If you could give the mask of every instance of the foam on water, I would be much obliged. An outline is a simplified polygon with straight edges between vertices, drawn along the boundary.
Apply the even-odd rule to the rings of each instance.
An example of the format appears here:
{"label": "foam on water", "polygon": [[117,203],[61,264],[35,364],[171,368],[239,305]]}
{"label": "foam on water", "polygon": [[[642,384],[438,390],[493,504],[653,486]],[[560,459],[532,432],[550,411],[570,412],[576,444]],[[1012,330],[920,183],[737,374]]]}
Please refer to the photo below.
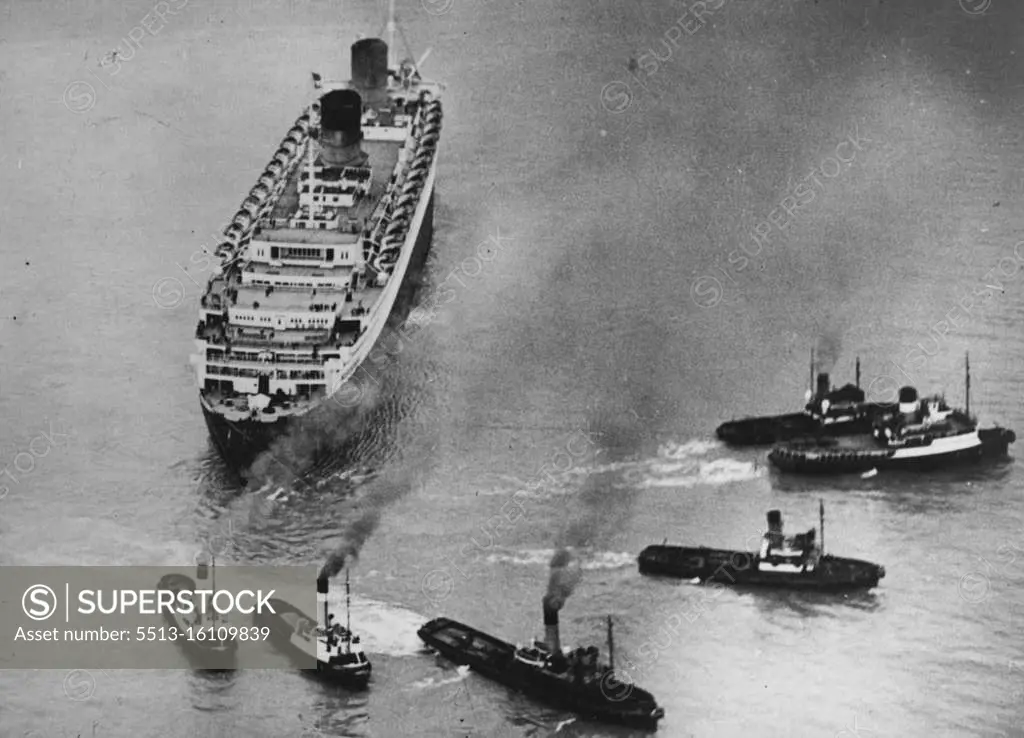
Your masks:
{"label": "foam on water", "polygon": [[457,666],[455,676],[447,678],[428,678],[415,682],[409,686],[413,689],[420,690],[454,684],[462,681],[467,678],[470,672],[470,667],[467,665]]}
{"label": "foam on water", "polygon": [[695,456],[702,456],[714,450],[722,448],[723,444],[715,440],[703,439],[693,439],[682,444],[671,442],[665,444],[659,450],[659,456],[664,458],[677,459],[689,458]]}
{"label": "foam on water", "polygon": [[[423,644],[417,634],[418,629],[429,619],[401,606],[353,595],[351,605],[352,630],[360,636],[367,652],[396,656],[414,655],[422,650]],[[344,588],[333,584],[328,600],[331,612],[343,623],[345,615],[345,601]]]}
{"label": "foam on water", "polygon": [[[635,565],[635,555],[630,553],[599,551],[582,551],[578,553],[581,561],[581,568],[585,570],[615,569]],[[556,549],[535,549],[518,551],[505,554],[501,553],[492,554],[486,557],[486,562],[494,564],[503,563],[521,566],[548,566]]]}
{"label": "foam on water", "polygon": [[13,527],[4,530],[6,559],[3,565],[67,566],[70,561],[79,566],[174,566],[191,565],[202,548],[201,544],[181,541],[151,541],[148,536],[135,529],[107,519],[80,517],[76,518],[56,518],[49,523],[47,546],[40,547],[37,532]]}

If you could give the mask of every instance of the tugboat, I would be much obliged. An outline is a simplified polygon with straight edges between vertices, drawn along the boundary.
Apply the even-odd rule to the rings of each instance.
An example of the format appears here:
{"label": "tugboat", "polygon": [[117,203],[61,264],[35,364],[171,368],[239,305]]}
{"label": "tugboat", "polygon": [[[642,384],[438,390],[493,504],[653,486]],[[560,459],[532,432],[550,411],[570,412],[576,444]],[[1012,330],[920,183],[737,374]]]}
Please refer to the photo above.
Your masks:
{"label": "tugboat", "polygon": [[586,719],[630,726],[653,731],[665,713],[650,693],[618,678],[614,670],[614,655],[611,617],[608,618],[609,665],[600,664],[597,646],[562,650],[560,642],[558,612],[545,597],[544,604],[545,641],[535,640],[532,646],[523,647],[509,643],[464,624],[444,617],[431,620],[418,630],[418,635],[426,644],[456,664],[466,665],[486,677],[559,708],[571,711]]}
{"label": "tugboat", "polygon": [[864,391],[860,388],[860,360],[856,360],[856,384],[849,384],[837,389],[831,388],[829,374],[818,373],[816,388],[814,384],[814,360],[812,351],[811,367],[812,389],[807,392],[807,403],[803,412],[772,416],[745,418],[724,423],[715,430],[719,439],[732,446],[749,446],[764,445],[806,437],[832,437],[869,432],[876,421],[896,412],[896,403],[867,402]]}
{"label": "tugboat", "polygon": [[909,469],[924,470],[975,463],[981,460],[1006,456],[1009,444],[1016,440],[1015,432],[998,426],[979,429],[977,419],[970,414],[970,378],[968,357],[966,361],[966,402],[964,410],[951,409],[941,396],[919,398],[916,389],[908,386],[900,389],[898,413],[877,420],[871,432],[840,439],[819,438],[777,446],[769,454],[769,461],[782,471],[803,474],[871,473],[875,470]]}
{"label": "tugboat", "polygon": [[767,513],[768,530],[763,537],[760,551],[756,553],[696,547],[653,545],[644,549],[638,557],[639,570],[641,574],[662,575],[728,584],[835,592],[872,589],[885,575],[885,567],[862,560],[836,557],[824,553],[824,504],[820,501],[820,525],[823,537],[819,546],[815,541],[815,528],[789,538],[784,538],[781,512],[773,509]]}
{"label": "tugboat", "polygon": [[[231,625],[226,616],[213,611],[205,615],[199,608],[201,604],[197,603],[193,618],[164,608],[163,617],[167,627],[177,634],[175,641],[180,644],[189,658],[202,664],[201,671],[231,671],[235,669],[238,641],[230,636]],[[187,576],[173,573],[162,576],[157,585],[158,590],[173,592],[176,599],[179,592],[196,592],[196,581]],[[209,565],[204,559],[197,562],[196,576],[200,581],[211,577],[211,589],[216,591],[215,576],[215,558],[211,556]]]}
{"label": "tugboat", "polygon": [[279,599],[270,598],[269,603],[276,613],[254,613],[254,623],[258,626],[270,626],[272,642],[282,651],[303,664],[308,663],[312,655],[316,657],[316,672],[319,677],[354,690],[366,689],[373,669],[360,643],[360,638],[351,631],[349,574],[346,569],[346,627],[334,622],[334,615],[328,612],[327,596],[330,584],[326,575],[317,579],[317,601],[322,607],[323,621],[319,623],[291,604]]}

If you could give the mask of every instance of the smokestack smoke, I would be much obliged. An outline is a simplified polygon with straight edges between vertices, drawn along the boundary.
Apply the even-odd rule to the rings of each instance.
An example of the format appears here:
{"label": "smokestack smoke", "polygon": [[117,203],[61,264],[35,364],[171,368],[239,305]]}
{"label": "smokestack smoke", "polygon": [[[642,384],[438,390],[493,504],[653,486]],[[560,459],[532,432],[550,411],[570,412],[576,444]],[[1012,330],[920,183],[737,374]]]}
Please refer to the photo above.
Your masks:
{"label": "smokestack smoke", "polygon": [[842,346],[841,335],[838,330],[834,329],[827,331],[818,338],[815,351],[817,371],[823,373],[831,373],[841,354]]}
{"label": "smokestack smoke", "polygon": [[380,478],[370,483],[368,489],[356,498],[348,501],[343,510],[344,522],[342,526],[341,541],[329,554],[320,572],[319,577],[332,578],[342,571],[346,564],[357,559],[361,549],[377,528],[384,510],[406,495],[418,481],[413,475],[403,473],[401,478],[388,480]]}
{"label": "smokestack smoke", "polygon": [[572,594],[582,577],[582,572],[579,562],[572,551],[566,548],[559,548],[554,554],[549,565],[550,573],[547,591],[543,601],[546,612],[549,609],[555,613],[563,607],[568,597]]}

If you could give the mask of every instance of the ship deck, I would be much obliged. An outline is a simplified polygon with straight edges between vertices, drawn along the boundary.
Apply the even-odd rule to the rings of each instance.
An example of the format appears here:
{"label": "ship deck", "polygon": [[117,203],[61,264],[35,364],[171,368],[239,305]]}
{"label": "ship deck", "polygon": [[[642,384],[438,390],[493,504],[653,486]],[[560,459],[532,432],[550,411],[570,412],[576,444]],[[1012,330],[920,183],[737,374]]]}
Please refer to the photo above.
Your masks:
{"label": "ship deck", "polygon": [[[361,198],[350,208],[340,208],[343,228],[349,222],[357,225],[355,233],[331,229],[323,230],[264,227],[260,238],[298,243],[356,243],[358,233],[385,193],[391,176],[397,163],[402,143],[391,141],[368,141],[364,139],[360,147],[369,156],[368,163],[371,168],[370,189],[368,195]],[[289,219],[296,213],[299,203],[299,182],[306,165],[304,160],[293,170],[281,194],[271,212],[270,219]]]}

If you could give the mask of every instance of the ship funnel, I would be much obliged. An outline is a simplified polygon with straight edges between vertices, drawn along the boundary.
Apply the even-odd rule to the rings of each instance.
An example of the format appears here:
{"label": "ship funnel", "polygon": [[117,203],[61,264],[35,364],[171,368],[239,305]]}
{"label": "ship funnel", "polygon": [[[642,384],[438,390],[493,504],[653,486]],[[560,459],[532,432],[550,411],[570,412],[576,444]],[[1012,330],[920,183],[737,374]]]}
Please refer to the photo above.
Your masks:
{"label": "ship funnel", "polygon": [[898,397],[899,399],[899,412],[908,419],[916,415],[920,406],[917,390],[912,387],[907,386],[900,389]]}
{"label": "ship funnel", "polygon": [[561,654],[561,646],[560,642],[558,610],[551,606],[551,605],[546,597],[543,602],[544,621],[545,629],[545,641],[551,654]]}
{"label": "ship funnel", "polygon": [[331,91],[320,99],[321,115],[321,131],[320,135],[321,159],[324,166],[330,168],[356,167],[365,165],[368,157],[361,149],[360,143],[363,137],[361,128],[362,110],[362,99],[357,91],[349,89]]}
{"label": "ship funnel", "polygon": [[830,392],[830,378],[828,373],[819,373],[817,376],[817,395],[819,399],[824,397]]}
{"label": "ship funnel", "polygon": [[770,510],[767,514],[768,534],[770,542],[773,547],[781,546],[783,542],[783,524],[780,510]]}
{"label": "ship funnel", "polygon": [[351,46],[351,70],[352,84],[359,90],[369,103],[378,104],[387,100],[388,68],[388,44],[383,40],[376,38],[366,38],[358,41]]}

